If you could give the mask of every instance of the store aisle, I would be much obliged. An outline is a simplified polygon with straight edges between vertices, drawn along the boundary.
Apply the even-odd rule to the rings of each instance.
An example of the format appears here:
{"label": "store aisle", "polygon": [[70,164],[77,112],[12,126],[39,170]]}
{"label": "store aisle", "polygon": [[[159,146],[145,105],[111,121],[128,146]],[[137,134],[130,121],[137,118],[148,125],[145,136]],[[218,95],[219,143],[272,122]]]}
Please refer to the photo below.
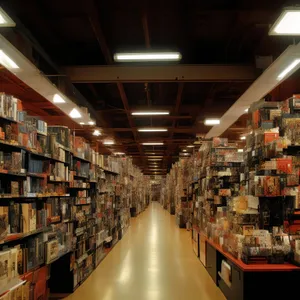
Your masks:
{"label": "store aisle", "polygon": [[130,228],[123,238],[115,247],[86,281],[83,285],[78,288],[74,293],[65,299],[69,300],[149,300],[214,300],[225,299],[193,252],[191,244],[190,233],[176,226],[174,218],[157,203],[152,203],[146,211],[136,218],[132,220]]}

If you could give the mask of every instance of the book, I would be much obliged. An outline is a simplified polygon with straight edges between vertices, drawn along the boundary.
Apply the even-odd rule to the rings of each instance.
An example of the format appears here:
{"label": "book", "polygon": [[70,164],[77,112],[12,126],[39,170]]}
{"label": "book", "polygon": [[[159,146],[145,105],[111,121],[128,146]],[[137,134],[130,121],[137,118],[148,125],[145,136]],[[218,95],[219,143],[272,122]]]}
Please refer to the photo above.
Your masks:
{"label": "book", "polygon": [[9,279],[9,260],[10,252],[8,251],[1,251],[0,254],[0,288],[2,288],[8,283]]}
{"label": "book", "polygon": [[34,203],[22,203],[21,206],[22,210],[23,232],[25,233],[30,232],[36,230],[36,204]]}
{"label": "book", "polygon": [[9,213],[8,206],[0,206],[0,240],[4,239],[6,237],[8,230],[8,217]]}

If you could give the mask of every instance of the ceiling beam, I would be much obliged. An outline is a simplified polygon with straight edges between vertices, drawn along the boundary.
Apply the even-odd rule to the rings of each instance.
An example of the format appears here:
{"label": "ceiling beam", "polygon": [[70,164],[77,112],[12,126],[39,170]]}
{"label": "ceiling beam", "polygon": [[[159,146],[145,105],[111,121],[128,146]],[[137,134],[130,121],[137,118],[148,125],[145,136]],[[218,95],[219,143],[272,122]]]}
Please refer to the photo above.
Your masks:
{"label": "ceiling beam", "polygon": [[255,68],[250,66],[230,65],[166,65],[164,66],[69,66],[65,67],[65,72],[70,78],[72,82],[78,83],[125,82],[176,82],[180,81],[187,82],[229,82],[233,81],[240,82],[252,82],[257,78]]}

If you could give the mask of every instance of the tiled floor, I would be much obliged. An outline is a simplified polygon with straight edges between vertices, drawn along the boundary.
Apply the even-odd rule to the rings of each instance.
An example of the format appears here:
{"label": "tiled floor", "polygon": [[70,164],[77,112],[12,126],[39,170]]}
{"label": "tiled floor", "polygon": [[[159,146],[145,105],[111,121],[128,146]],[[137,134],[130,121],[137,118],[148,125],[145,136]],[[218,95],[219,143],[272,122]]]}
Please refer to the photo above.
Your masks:
{"label": "tiled floor", "polygon": [[190,232],[176,226],[174,218],[157,203],[152,203],[148,209],[132,221],[129,229],[123,238],[115,247],[86,281],[73,294],[65,299],[69,300],[149,300],[221,300],[225,299],[193,252],[191,244]]}

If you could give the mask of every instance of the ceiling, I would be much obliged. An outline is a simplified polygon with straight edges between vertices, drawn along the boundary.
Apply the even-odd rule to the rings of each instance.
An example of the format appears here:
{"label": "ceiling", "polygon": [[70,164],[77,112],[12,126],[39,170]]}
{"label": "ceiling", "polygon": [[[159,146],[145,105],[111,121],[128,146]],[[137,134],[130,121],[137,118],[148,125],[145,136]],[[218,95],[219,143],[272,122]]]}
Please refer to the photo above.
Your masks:
{"label": "ceiling", "polygon": [[[253,0],[214,0],[210,1],[180,0],[155,1],[137,0],[130,1],[114,0],[109,1],[83,0],[58,1],[34,0],[26,0],[26,6],[22,0],[5,0],[2,6],[18,23],[25,26],[15,28],[15,34],[30,34],[33,45],[30,57],[47,76],[55,83],[71,80],[76,88],[86,99],[93,108],[96,115],[97,125],[102,128],[105,138],[113,138],[117,144],[110,148],[100,148],[107,153],[116,151],[125,153],[132,156],[136,164],[147,174],[154,174],[154,170],[149,164],[147,159],[148,153],[163,156],[156,174],[165,174],[183,149],[194,150],[185,147],[195,141],[196,135],[203,136],[211,129],[203,124],[204,118],[221,117],[251,84],[263,70],[256,68],[256,56],[272,56],[274,60],[293,40],[289,37],[281,38],[268,36],[269,25],[275,21],[283,8],[293,3],[292,1],[274,0],[263,1]],[[122,51],[143,51],[148,50],[174,50],[182,52],[182,60],[179,65],[171,64],[153,64],[142,70],[138,64],[127,65],[114,63],[112,54]],[[39,110],[34,111],[52,123],[60,122],[62,115],[49,111],[49,107],[34,95],[12,89],[13,85],[9,88],[20,97],[29,98],[39,102]],[[160,117],[132,117],[131,111],[147,108],[169,110],[171,115]],[[223,134],[233,140],[237,140],[246,123],[243,117]],[[138,127],[166,127],[169,131],[160,133],[142,133],[137,131]],[[79,134],[92,138],[91,129],[77,128]],[[164,146],[144,146],[140,143],[154,141],[163,142]],[[213,64],[215,68],[205,69],[199,64]],[[1,74],[0,87],[7,83]],[[193,65],[195,69],[185,69],[185,65]],[[93,68],[98,65],[105,65],[105,67]],[[50,60],[60,69],[54,68]],[[51,59],[45,57],[46,52]]]}

